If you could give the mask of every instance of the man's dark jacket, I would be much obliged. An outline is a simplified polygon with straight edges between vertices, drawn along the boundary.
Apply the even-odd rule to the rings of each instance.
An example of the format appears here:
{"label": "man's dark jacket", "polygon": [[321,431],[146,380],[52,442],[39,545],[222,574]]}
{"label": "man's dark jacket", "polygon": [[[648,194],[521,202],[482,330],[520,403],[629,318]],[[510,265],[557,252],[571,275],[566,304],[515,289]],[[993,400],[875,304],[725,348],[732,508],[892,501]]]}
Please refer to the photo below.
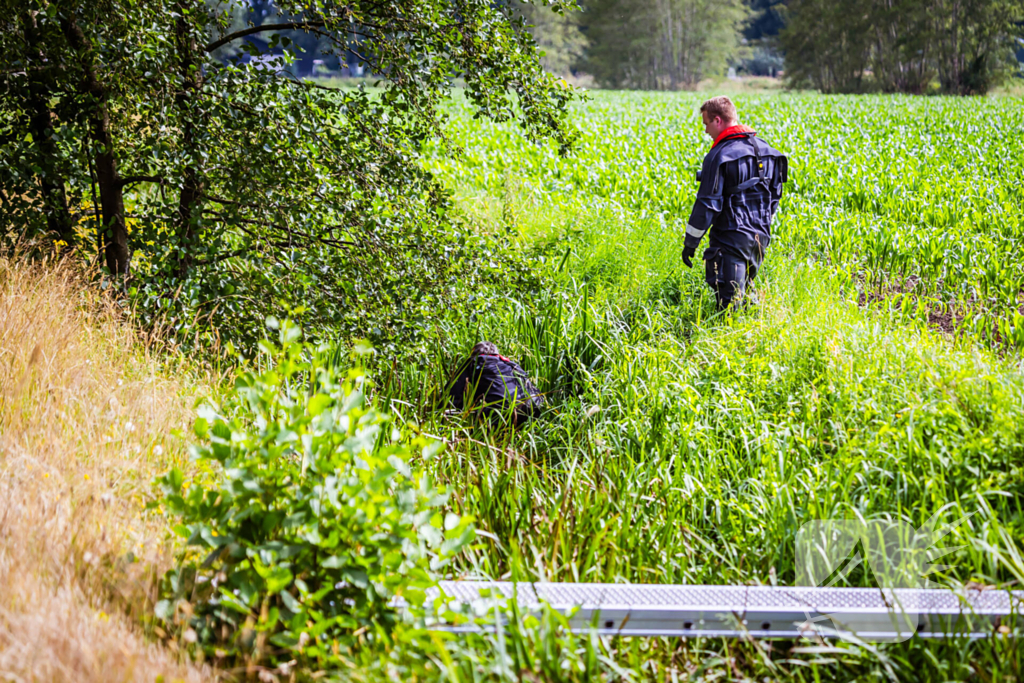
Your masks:
{"label": "man's dark jacket", "polygon": [[771,239],[770,225],[781,197],[783,184],[787,179],[787,158],[759,139],[752,130],[742,127],[742,132],[727,134],[714,145],[703,161],[700,185],[686,231],[685,247],[695,250],[704,234],[710,229],[709,246],[724,249],[749,262],[759,263]]}
{"label": "man's dark jacket", "polygon": [[521,366],[506,357],[498,355],[479,354],[471,357],[462,363],[450,389],[450,398],[455,408],[460,411],[468,407],[481,407],[487,412],[514,413],[515,418],[535,417],[544,405],[544,399]]}

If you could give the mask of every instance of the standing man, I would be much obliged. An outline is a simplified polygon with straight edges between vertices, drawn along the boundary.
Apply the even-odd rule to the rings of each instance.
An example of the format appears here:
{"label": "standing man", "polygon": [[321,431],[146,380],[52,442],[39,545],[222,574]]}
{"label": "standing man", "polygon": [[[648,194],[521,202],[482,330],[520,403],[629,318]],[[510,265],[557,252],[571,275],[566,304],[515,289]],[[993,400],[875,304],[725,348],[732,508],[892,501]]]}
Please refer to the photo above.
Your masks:
{"label": "standing man", "polygon": [[758,139],[754,130],[738,123],[737,109],[727,97],[719,96],[704,102],[700,109],[706,132],[714,142],[696,178],[700,184],[687,227],[682,258],[687,267],[692,267],[692,259],[703,236],[710,228],[709,247],[703,251],[706,283],[714,290],[719,309],[741,304],[747,285],[755,278],[771,238],[771,221],[777,209],[787,175],[787,158]]}

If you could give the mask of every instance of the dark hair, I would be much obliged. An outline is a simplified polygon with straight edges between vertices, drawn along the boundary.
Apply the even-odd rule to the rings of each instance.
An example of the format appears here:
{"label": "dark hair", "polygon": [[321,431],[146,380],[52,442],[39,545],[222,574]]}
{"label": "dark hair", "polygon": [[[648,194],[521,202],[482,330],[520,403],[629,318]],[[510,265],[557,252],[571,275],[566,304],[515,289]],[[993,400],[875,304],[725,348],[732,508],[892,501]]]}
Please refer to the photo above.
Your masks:
{"label": "dark hair", "polygon": [[496,345],[488,341],[481,341],[474,346],[471,353],[472,356],[483,355],[492,355],[497,356],[499,353]]}

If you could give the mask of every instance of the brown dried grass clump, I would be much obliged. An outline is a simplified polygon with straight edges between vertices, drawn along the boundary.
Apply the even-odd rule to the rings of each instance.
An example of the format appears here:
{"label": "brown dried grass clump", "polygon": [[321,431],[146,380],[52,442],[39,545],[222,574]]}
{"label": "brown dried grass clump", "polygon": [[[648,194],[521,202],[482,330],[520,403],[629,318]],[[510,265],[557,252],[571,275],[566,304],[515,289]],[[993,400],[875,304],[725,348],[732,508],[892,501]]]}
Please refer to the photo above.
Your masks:
{"label": "brown dried grass clump", "polygon": [[20,681],[108,681],[201,680],[211,675],[165,647],[146,640],[138,623],[152,610],[157,578],[170,562],[167,524],[144,509],[154,475],[185,459],[184,447],[170,432],[188,427],[194,397],[208,384],[179,362],[176,368],[150,354],[111,297],[102,294],[70,261],[37,260],[20,254],[0,256],[0,679]]}

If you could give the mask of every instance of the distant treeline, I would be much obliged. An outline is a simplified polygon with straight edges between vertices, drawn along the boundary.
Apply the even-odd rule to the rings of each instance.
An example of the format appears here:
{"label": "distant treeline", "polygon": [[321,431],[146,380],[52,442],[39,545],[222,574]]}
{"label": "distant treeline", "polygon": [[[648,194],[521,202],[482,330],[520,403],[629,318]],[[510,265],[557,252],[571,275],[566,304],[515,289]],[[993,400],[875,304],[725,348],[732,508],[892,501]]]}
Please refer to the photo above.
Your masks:
{"label": "distant treeline", "polygon": [[580,0],[580,10],[558,15],[545,7],[522,8],[537,40],[547,52],[548,69],[589,73],[600,87],[654,89],[692,88],[704,78],[722,76],[730,67],[740,74],[773,76],[782,73],[790,86],[815,88],[824,92],[881,92],[981,94],[1022,71],[1014,54],[1024,55],[1024,0]]}
{"label": "distant treeline", "polygon": [[920,94],[931,90],[960,95],[984,94],[1014,72],[1021,73],[1015,56],[1024,29],[1019,22],[1024,18],[1024,0],[789,0],[788,24],[780,35],[780,46],[784,50],[788,78],[795,83],[809,85],[824,92],[862,92],[866,90]]}
{"label": "distant treeline", "polygon": [[[666,90],[694,88],[703,79],[723,76],[731,70],[740,75],[783,76],[790,87],[817,89],[826,93],[879,92],[982,94],[1022,71],[1015,53],[1024,61],[1024,0],[575,0],[546,1],[499,0],[497,5],[524,24],[544,51],[543,67],[559,75],[590,75],[598,87]],[[312,31],[281,32],[291,44],[258,45],[260,53],[292,51],[297,59],[289,69],[297,75],[332,74],[346,76],[365,75],[356,50],[344,60],[319,44],[325,40]],[[283,20],[273,0],[252,0],[231,10],[238,26]],[[219,6],[222,0],[204,0],[210,6]]]}

